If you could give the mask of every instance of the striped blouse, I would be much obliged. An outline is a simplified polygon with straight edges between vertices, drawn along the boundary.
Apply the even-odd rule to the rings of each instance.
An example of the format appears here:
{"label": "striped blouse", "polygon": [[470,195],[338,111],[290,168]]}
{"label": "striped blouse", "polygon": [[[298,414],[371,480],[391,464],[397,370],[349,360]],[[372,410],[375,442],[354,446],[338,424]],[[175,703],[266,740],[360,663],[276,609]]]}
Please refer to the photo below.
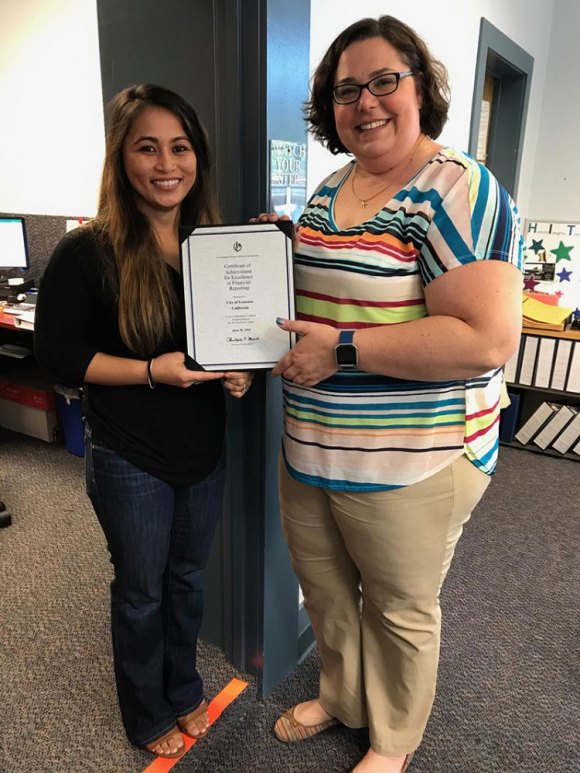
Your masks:
{"label": "striped blouse", "polygon": [[[353,167],[351,162],[327,178],[313,195],[300,221],[299,239],[295,258],[296,318],[328,324],[340,329],[358,329],[408,321],[427,316],[423,288],[444,272],[476,260],[495,259],[522,265],[522,243],[516,206],[487,169],[460,152],[447,148],[440,151],[369,221],[341,231],[333,218],[335,197]],[[405,486],[429,477],[464,453],[481,470],[491,475],[496,467],[502,371],[498,369],[467,380],[417,382],[362,372],[340,372],[311,388],[284,381],[285,430],[284,453],[290,474],[305,483],[337,490],[373,491]]]}

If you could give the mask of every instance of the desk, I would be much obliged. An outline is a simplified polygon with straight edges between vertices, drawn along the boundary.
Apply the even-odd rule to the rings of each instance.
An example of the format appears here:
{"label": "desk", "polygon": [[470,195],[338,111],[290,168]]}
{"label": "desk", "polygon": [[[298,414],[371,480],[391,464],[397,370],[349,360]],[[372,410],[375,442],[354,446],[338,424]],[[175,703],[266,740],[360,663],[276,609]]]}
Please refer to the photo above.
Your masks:
{"label": "desk", "polygon": [[[59,439],[58,420],[55,401],[53,376],[39,367],[33,353],[33,331],[15,326],[10,314],[0,314],[0,342],[3,346],[0,350],[0,425],[4,428],[29,435],[50,442]],[[27,353],[23,353],[18,356],[3,350],[8,344],[24,347]]]}
{"label": "desk", "polygon": [[[0,344],[8,343],[25,347],[29,349],[33,353],[33,331],[31,330],[16,326],[14,322],[14,315],[4,313],[0,312]],[[31,362],[31,357],[21,358],[11,357],[0,352],[0,374],[10,370],[25,362]]]}
{"label": "desk", "polygon": [[33,331],[27,328],[17,327],[15,323],[15,315],[6,313],[0,311],[0,329],[4,330],[5,329],[13,331],[18,333],[22,333],[32,335]]}

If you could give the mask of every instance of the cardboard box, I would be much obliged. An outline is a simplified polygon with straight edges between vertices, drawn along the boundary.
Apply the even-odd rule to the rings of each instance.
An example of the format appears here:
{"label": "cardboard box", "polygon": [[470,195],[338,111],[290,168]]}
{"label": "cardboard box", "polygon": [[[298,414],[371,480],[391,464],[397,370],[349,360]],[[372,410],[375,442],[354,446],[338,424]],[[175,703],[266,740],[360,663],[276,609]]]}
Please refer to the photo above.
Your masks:
{"label": "cardboard box", "polygon": [[49,442],[56,442],[60,440],[60,432],[56,409],[44,410],[0,397],[0,425],[4,428],[25,434]]}

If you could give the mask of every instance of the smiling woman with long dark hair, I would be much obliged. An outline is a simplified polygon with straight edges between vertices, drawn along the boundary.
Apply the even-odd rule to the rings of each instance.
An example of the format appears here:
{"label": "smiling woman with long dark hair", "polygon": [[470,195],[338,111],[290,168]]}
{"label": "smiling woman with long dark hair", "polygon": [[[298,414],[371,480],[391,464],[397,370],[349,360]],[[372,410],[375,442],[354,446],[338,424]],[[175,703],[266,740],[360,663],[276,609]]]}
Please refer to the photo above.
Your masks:
{"label": "smiling woman with long dark hair", "polygon": [[67,235],[56,248],[41,283],[36,311],[35,344],[37,359],[64,383],[85,388],[87,491],[106,538],[115,574],[111,587],[111,619],[116,683],[124,727],[131,742],[163,757],[177,757],[185,750],[182,732],[200,739],[209,727],[202,680],[196,669],[196,645],[201,622],[205,566],[221,507],[225,470],[224,443],[225,407],[222,383],[234,397],[241,397],[250,385],[250,373],[211,373],[189,370],[185,365],[186,336],[178,234],[178,226],[220,221],[213,189],[208,141],[194,110],[182,97],[164,88],[147,84],[124,89],[109,106],[106,152],[98,212],[93,221]]}

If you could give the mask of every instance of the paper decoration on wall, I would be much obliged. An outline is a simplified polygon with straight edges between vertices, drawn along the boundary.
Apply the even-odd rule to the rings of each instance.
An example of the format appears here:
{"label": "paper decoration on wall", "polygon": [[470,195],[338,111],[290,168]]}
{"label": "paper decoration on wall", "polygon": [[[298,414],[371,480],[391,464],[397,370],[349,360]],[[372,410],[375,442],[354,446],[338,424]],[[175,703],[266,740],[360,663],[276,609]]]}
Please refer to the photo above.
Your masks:
{"label": "paper decoration on wall", "polygon": [[528,291],[536,291],[555,294],[560,298],[559,305],[574,308],[575,312],[580,309],[580,223],[564,221],[544,221],[527,219],[524,224],[524,252],[525,266],[524,289]]}
{"label": "paper decoration on wall", "polygon": [[557,248],[549,251],[556,256],[556,262],[563,260],[571,260],[570,256],[570,252],[573,248],[573,245],[565,246],[561,240]]}
{"label": "paper decoration on wall", "polygon": [[538,280],[536,280],[532,274],[530,274],[525,276],[524,283],[524,290],[529,291],[534,291],[540,283]]}

